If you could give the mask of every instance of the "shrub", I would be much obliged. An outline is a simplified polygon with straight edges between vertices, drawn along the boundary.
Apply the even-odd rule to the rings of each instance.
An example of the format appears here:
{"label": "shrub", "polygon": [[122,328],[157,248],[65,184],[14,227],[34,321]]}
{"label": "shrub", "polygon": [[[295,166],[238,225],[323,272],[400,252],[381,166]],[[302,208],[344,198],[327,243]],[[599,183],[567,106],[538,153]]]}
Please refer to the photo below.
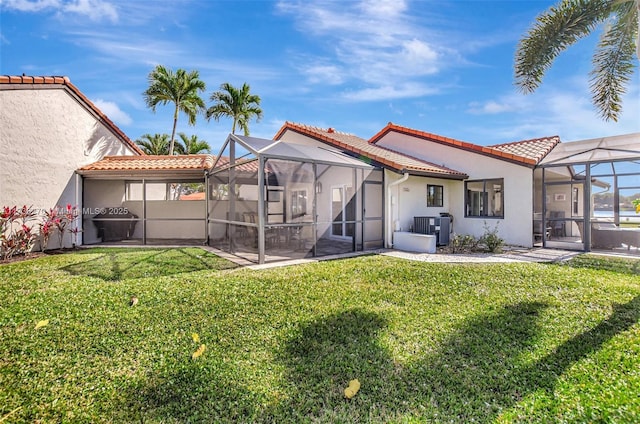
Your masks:
{"label": "shrub", "polygon": [[505,243],[503,239],[499,237],[498,232],[498,222],[493,229],[490,229],[488,225],[485,220],[484,227],[485,231],[483,235],[480,239],[480,244],[484,246],[485,251],[492,253],[501,253],[503,247]]}
{"label": "shrub", "polygon": [[[72,235],[73,246],[77,245],[77,236],[82,231],[75,222],[79,212],[77,208],[69,204],[64,209],[57,207],[45,212],[43,216],[39,216],[33,208],[25,206],[20,208],[5,206],[0,209],[0,260],[9,259],[13,256],[27,253],[31,251],[37,239],[39,238],[42,252],[46,249],[50,238],[54,231],[58,232],[59,247],[63,248],[63,238],[66,231]],[[39,232],[33,231],[37,224]],[[38,220],[38,223],[31,223]]]}
{"label": "shrub", "polygon": [[456,235],[451,239],[449,246],[450,253],[466,253],[475,251],[478,247],[479,241],[478,239],[470,235]]}
{"label": "shrub", "polygon": [[21,208],[4,206],[0,212],[0,259],[9,259],[15,255],[24,254],[28,252],[33,248],[37,235],[33,230],[33,226],[28,224],[35,219],[36,213],[32,208],[25,205]]}

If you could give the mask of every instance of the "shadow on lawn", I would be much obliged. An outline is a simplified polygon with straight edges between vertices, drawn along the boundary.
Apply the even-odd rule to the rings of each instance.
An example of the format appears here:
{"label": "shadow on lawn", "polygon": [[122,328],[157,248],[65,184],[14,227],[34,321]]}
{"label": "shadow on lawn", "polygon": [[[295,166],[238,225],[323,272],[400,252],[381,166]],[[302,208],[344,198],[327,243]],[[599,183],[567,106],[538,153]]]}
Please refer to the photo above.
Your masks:
{"label": "shadow on lawn", "polygon": [[[284,360],[291,372],[287,379],[297,384],[289,403],[279,405],[273,416],[298,421],[368,421],[385,422],[415,416],[431,421],[458,422],[491,422],[504,410],[513,406],[526,395],[540,389],[552,391],[558,378],[573,364],[595,351],[614,336],[627,330],[640,319],[640,296],[625,304],[614,306],[614,313],[591,330],[569,339],[550,354],[531,365],[523,355],[534,347],[538,333],[538,317],[547,304],[526,302],[506,306],[497,312],[474,317],[443,342],[439,351],[424,356],[416,362],[403,367],[393,361],[388,352],[379,342],[377,335],[387,324],[378,314],[356,310],[348,311],[312,323],[302,328],[301,335],[286,347]],[[358,378],[362,385],[361,391],[350,401],[344,398],[343,389],[352,378]]]}
{"label": "shadow on lawn", "polygon": [[[417,417],[427,421],[450,422],[492,422],[504,410],[513,406],[526,395],[538,390],[552,391],[557,380],[571,365],[598,349],[614,336],[627,330],[640,319],[640,296],[625,304],[615,305],[613,314],[592,329],[568,340],[551,353],[533,364],[527,361],[524,354],[534,347],[538,333],[538,316],[548,306],[542,303],[526,302],[506,306],[495,312],[474,317],[466,322],[441,344],[441,349],[404,366],[395,362],[387,350],[380,342],[379,333],[386,330],[388,323],[380,314],[356,309],[325,317],[302,325],[297,337],[289,341],[277,357],[288,369],[279,393],[286,392],[286,400],[268,399],[224,379],[234,375],[233,364],[209,366],[191,364],[132,394],[133,404],[139,409],[149,407],[145,417],[159,420],[234,422],[385,422]],[[358,378],[363,386],[360,391],[351,401],[344,398],[343,389],[352,378]]]}
{"label": "shadow on lawn", "polygon": [[[60,269],[74,275],[95,277],[107,281],[117,281],[127,278],[159,277],[204,270],[219,270],[233,268],[238,265],[204,251],[192,252],[193,248],[174,248],[172,249],[134,249],[130,250],[110,249],[99,252],[103,254],[90,260],[64,266]],[[88,249],[85,253],[95,253]]]}

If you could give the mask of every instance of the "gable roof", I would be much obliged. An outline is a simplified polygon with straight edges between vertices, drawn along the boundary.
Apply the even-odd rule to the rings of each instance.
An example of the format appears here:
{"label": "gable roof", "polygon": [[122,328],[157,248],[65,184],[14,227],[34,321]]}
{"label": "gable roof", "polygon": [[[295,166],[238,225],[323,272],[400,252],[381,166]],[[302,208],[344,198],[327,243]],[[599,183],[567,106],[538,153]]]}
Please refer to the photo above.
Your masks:
{"label": "gable roof", "polygon": [[71,83],[68,77],[64,76],[18,76],[0,75],[0,84],[13,85],[22,88],[61,88],[65,89],[74,97],[91,113],[120,139],[126,146],[130,148],[136,153],[140,155],[146,154],[132,141],[94,104],[75,86]]}
{"label": "gable roof", "polygon": [[326,129],[297,123],[285,122],[273,139],[278,140],[289,130],[309,137],[348,152],[366,162],[374,162],[400,173],[408,173],[412,175],[430,176],[442,178],[457,179],[465,179],[469,176],[462,172],[441,166],[370,143],[366,140],[351,134],[337,131],[332,128]]}
{"label": "gable roof", "polygon": [[560,143],[560,138],[557,136],[551,136],[502,144],[492,145],[491,148],[523,157],[535,160],[537,164],[553,150],[556,145]]}
{"label": "gable roof", "polygon": [[490,146],[482,146],[434,134],[405,127],[389,122],[386,126],[369,140],[369,143],[375,144],[387,134],[391,132],[395,132],[452,147],[488,156],[518,164],[533,167],[538,164],[541,159],[561,140],[556,136]]}

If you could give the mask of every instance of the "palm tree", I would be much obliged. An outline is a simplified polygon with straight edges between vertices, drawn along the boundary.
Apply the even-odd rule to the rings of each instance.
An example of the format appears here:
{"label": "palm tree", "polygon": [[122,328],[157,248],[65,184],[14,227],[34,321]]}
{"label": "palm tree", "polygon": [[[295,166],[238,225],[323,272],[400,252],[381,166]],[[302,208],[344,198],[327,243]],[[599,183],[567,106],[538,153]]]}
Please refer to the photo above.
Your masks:
{"label": "palm tree", "polygon": [[135,141],[135,142],[146,154],[151,155],[169,155],[169,134],[157,134],[157,133],[153,135],[149,134],[145,134]]}
{"label": "palm tree", "polygon": [[206,153],[210,153],[210,146],[207,142],[203,140],[199,140],[197,135],[193,135],[188,137],[185,133],[181,132],[178,134],[181,140],[176,144],[175,149],[178,154],[186,155],[190,155]]}
{"label": "palm tree", "polygon": [[528,93],[535,91],[541,83],[544,75],[558,55],[566,48],[595,31],[600,25],[605,24],[600,40],[593,57],[590,84],[592,101],[603,119],[617,121],[621,108],[621,98],[624,93],[636,66],[634,62],[634,47],[636,51],[636,56],[640,57],[640,43],[638,39],[638,16],[640,12],[640,0],[563,0],[558,5],[539,15],[536,22],[519,44],[515,60],[515,83],[523,92]]}
{"label": "palm tree", "polygon": [[259,106],[261,101],[260,97],[250,93],[250,86],[245,82],[240,90],[227,83],[223,83],[220,87],[220,91],[214,92],[210,98],[215,104],[207,109],[206,115],[207,119],[214,118],[217,122],[222,117],[228,117],[233,119],[232,129],[232,133],[235,133],[237,127],[243,130],[245,135],[249,135],[249,122],[254,116],[258,122],[262,117],[262,111]]}
{"label": "palm tree", "polygon": [[195,125],[197,113],[204,112],[206,106],[203,100],[199,95],[199,92],[205,91],[206,87],[205,83],[199,79],[199,75],[198,71],[187,72],[182,69],[178,69],[175,73],[171,70],[166,68],[161,65],[157,65],[155,69],[151,71],[148,77],[149,83],[149,88],[143,93],[147,106],[151,108],[154,113],[158,104],[166,105],[168,103],[174,103],[175,107],[173,118],[173,125],[169,147],[169,154],[173,154],[176,129],[178,117],[180,111],[184,112],[188,117],[190,125]]}

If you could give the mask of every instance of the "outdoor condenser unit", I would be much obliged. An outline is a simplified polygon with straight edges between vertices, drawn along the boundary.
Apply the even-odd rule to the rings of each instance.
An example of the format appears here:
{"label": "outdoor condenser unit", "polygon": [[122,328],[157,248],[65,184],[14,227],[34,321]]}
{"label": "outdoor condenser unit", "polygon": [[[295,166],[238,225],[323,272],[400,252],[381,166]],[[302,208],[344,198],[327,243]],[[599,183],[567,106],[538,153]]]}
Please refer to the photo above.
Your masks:
{"label": "outdoor condenser unit", "polygon": [[447,215],[446,217],[414,217],[414,232],[417,233],[435,235],[436,237],[436,244],[440,246],[444,245],[448,245],[449,241],[451,219]]}

